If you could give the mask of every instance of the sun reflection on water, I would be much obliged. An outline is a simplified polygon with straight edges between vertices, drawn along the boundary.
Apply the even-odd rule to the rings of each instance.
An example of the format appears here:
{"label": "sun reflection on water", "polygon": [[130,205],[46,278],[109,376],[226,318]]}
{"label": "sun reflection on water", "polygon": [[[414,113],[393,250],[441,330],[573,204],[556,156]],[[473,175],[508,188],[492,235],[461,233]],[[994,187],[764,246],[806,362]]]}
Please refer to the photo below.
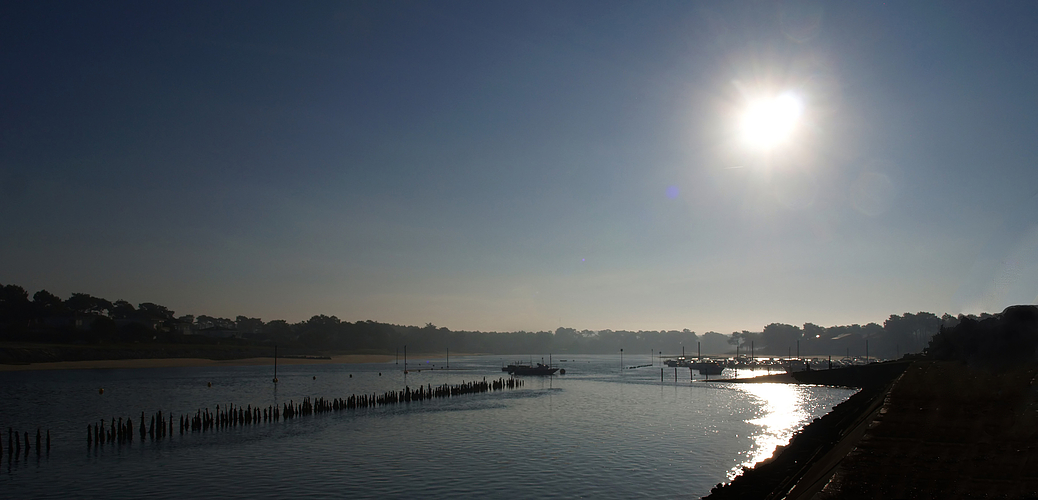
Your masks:
{"label": "sun reflection on water", "polygon": [[753,443],[746,460],[732,468],[728,474],[729,481],[740,474],[744,468],[751,468],[756,464],[771,457],[778,446],[787,444],[793,433],[810,419],[810,414],[805,410],[806,391],[798,386],[790,384],[780,384],[763,383],[759,384],[740,384],[735,388],[745,391],[765,404],[758,411],[758,416],[745,422],[757,426],[752,437]]}

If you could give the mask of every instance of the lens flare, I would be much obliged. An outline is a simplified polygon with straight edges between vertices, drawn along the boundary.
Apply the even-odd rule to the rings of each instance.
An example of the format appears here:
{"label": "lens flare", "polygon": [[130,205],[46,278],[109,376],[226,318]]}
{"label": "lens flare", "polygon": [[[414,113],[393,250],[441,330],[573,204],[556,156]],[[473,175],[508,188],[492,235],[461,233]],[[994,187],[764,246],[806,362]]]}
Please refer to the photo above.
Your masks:
{"label": "lens flare", "polygon": [[742,131],[745,141],[751,146],[763,149],[770,149],[787,141],[791,136],[802,113],[802,104],[797,98],[790,94],[783,94],[777,97],[757,100],[749,104],[742,118]]}

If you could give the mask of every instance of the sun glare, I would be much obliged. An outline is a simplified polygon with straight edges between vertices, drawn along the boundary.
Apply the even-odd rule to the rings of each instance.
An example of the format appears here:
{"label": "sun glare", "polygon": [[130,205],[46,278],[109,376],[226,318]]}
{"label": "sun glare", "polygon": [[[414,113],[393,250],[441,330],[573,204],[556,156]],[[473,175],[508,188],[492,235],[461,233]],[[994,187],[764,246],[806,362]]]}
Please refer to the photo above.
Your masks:
{"label": "sun glare", "polygon": [[789,443],[792,433],[810,417],[803,407],[805,391],[797,386],[782,384],[740,384],[739,389],[744,390],[765,404],[757,417],[746,422],[758,427],[752,436],[754,444],[745,461],[741,464],[729,470],[728,477],[732,479],[742,472],[743,468],[750,468],[773,455],[777,447]]}
{"label": "sun glare", "polygon": [[787,141],[791,135],[802,112],[802,104],[797,98],[789,94],[783,94],[776,97],[757,100],[750,103],[744,113],[741,124],[743,136],[747,143],[755,148],[770,149]]}

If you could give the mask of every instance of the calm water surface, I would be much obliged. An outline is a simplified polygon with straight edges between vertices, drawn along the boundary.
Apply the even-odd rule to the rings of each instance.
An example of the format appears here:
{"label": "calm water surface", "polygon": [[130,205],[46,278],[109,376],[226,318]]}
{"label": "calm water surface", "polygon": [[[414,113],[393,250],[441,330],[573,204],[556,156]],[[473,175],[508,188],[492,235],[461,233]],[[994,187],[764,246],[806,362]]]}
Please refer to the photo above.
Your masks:
{"label": "calm water surface", "polygon": [[[278,386],[271,383],[271,367],[116,369],[0,373],[0,420],[4,450],[0,460],[0,498],[182,498],[186,497],[317,498],[568,498],[697,497],[707,494],[714,484],[731,479],[742,468],[770,456],[776,445],[786,443],[793,432],[853,394],[852,390],[777,384],[715,384],[689,380],[688,370],[665,369],[662,383],[659,366],[622,370],[616,356],[575,356],[557,364],[568,372],[556,377],[527,377],[522,389],[326,414],[203,433],[178,434],[161,441],[87,448],[87,424],[103,419],[133,417],[136,427],[141,411],[173,413],[173,417],[218,405],[278,405],[308,397],[334,397],[502,377],[500,356],[451,357],[451,371],[441,370],[444,359],[411,360],[405,377],[402,363],[280,366]],[[34,444],[36,427],[51,430],[52,448],[49,454],[10,457],[7,448],[7,427],[29,432]],[[624,356],[626,366],[649,364],[649,357]]]}

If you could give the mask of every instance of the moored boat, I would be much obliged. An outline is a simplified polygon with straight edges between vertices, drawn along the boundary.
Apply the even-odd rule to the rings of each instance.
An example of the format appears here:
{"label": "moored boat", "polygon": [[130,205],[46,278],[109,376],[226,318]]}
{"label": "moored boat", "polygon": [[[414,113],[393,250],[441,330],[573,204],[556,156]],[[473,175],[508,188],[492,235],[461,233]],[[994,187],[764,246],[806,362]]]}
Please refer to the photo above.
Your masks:
{"label": "moored boat", "polygon": [[782,364],[788,374],[790,373],[806,371],[810,371],[810,366],[808,362],[804,360],[798,359],[794,359],[792,360],[788,360]]}
{"label": "moored boat", "polygon": [[683,356],[676,357],[678,358],[665,360],[663,363],[669,367],[686,367],[692,370],[696,370],[702,375],[720,375],[725,368],[725,364],[712,360],[692,360],[688,359]]}
{"label": "moored boat", "polygon": [[689,363],[689,369],[696,370],[702,375],[721,375],[725,367],[724,365],[715,361],[699,361],[697,362]]}
{"label": "moored boat", "polygon": [[502,368],[503,371],[513,375],[552,375],[559,369],[540,363],[534,365],[526,364],[517,362]]}
{"label": "moored boat", "polygon": [[669,367],[685,367],[689,366],[689,361],[684,356],[680,356],[674,359],[668,359],[664,361],[664,364]]}

